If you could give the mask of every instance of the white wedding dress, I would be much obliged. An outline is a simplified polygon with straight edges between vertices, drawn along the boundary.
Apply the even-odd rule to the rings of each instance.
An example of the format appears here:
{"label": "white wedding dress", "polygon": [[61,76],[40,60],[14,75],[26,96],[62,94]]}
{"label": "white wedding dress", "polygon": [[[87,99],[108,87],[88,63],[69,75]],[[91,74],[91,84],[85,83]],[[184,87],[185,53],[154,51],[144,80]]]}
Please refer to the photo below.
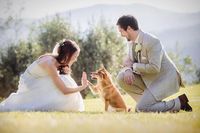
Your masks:
{"label": "white wedding dress", "polygon": [[[52,80],[48,75],[46,71],[40,67],[37,60],[32,63],[20,77],[17,93],[12,93],[9,97],[0,103],[0,111],[84,111],[84,106],[82,97],[79,92],[74,93],[65,95],[56,87]],[[72,79],[70,75],[60,75],[61,79],[63,80],[66,85],[66,86],[75,87],[77,86],[76,82]]]}

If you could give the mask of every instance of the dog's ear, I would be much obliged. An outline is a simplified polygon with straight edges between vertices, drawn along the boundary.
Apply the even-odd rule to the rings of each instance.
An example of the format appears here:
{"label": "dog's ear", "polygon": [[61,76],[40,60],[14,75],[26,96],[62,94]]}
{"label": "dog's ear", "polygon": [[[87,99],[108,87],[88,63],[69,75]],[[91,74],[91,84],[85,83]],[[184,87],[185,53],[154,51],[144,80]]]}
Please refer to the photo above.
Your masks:
{"label": "dog's ear", "polygon": [[105,69],[105,68],[103,64],[104,63],[101,63],[100,68]]}
{"label": "dog's ear", "polygon": [[104,72],[102,72],[102,78],[105,79],[106,79],[106,73]]}

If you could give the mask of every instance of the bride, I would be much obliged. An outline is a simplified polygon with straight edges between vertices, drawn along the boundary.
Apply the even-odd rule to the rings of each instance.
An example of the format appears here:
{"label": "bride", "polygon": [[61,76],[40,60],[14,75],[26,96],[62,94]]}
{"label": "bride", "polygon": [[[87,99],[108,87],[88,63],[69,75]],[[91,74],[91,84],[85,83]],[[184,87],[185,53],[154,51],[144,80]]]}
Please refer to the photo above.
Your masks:
{"label": "bride", "polygon": [[84,107],[83,100],[79,92],[84,89],[88,86],[87,76],[85,72],[83,72],[82,77],[82,85],[78,86],[75,81],[71,78],[70,73],[70,68],[72,64],[76,61],[80,53],[80,49],[77,44],[73,41],[69,40],[62,40],[61,42],[55,45],[54,49],[52,54],[46,54],[41,56],[30,65],[20,77],[18,88],[17,92],[12,94],[6,99],[0,103],[0,111],[84,111]]}

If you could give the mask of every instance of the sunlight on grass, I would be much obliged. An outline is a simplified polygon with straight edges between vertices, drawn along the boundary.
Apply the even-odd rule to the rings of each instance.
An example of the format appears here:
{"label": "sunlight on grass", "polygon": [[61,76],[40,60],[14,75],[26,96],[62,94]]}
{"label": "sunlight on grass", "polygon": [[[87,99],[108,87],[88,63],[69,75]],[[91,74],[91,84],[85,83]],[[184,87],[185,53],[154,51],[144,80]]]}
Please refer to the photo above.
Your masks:
{"label": "sunlight on grass", "polygon": [[[170,113],[136,113],[133,111],[130,113],[105,113],[103,110],[103,102],[99,99],[88,99],[84,100],[86,111],[82,113],[74,112],[20,112],[0,113],[0,133],[9,133],[13,132],[30,133],[50,133],[73,132],[91,132],[102,133],[107,132],[120,133],[122,132],[127,133],[131,132],[132,133],[136,132],[143,133],[153,133],[157,132],[168,133],[170,132],[175,133],[200,133],[200,84],[198,85],[189,86],[186,88],[182,88],[179,93],[167,99],[168,100],[177,96],[185,92],[189,97],[190,103],[193,107],[194,111],[189,113],[182,111],[174,114]],[[129,96],[125,95],[124,97],[128,106],[134,111],[135,103]]]}

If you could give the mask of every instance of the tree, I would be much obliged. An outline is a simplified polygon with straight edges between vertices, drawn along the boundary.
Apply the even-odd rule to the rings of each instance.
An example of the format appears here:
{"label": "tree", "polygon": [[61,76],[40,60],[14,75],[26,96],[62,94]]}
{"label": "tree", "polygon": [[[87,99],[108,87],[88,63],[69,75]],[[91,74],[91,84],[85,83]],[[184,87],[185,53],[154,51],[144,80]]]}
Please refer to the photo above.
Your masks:
{"label": "tree", "polygon": [[37,29],[40,29],[35,31],[37,35],[37,39],[36,39],[39,45],[41,45],[42,49],[42,52],[52,52],[53,47],[54,47],[57,42],[63,39],[69,39],[76,40],[76,35],[72,28],[71,27],[70,23],[69,23],[65,21],[57,15],[51,19],[48,19],[40,24]]}
{"label": "tree", "polygon": [[0,97],[6,97],[12,92],[16,91],[17,89],[19,77],[21,73],[25,70],[28,65],[29,65],[37,58],[41,51],[39,45],[28,42],[19,41],[17,45],[11,45],[0,52]]}
{"label": "tree", "polygon": [[177,52],[169,52],[169,55],[177,67],[181,74],[184,81],[184,82],[189,84],[195,82],[196,78],[196,76],[195,72],[196,68],[195,64],[193,64],[192,59],[190,56],[181,57],[179,51],[180,50],[179,45],[180,44],[176,43],[176,49],[175,51]]}
{"label": "tree", "polygon": [[0,34],[1,32],[0,41],[1,41],[0,45],[3,46],[3,45],[7,46],[7,42],[11,42],[8,44],[16,44],[19,39],[19,34],[22,29],[22,21],[21,14],[24,9],[22,5],[24,4],[20,2],[20,6],[17,6],[13,4],[11,0],[6,0],[8,1],[1,1],[1,11],[2,15],[0,19]]}

